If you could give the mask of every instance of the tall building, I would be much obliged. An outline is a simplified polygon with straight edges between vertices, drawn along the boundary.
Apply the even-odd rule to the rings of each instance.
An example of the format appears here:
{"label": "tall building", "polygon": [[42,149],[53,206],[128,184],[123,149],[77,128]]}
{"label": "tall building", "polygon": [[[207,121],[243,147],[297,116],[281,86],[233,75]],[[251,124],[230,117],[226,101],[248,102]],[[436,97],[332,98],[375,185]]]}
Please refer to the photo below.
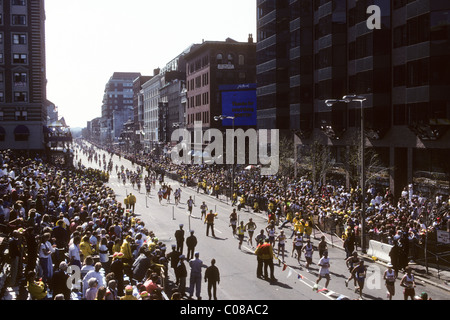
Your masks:
{"label": "tall building", "polygon": [[148,153],[156,149],[159,144],[160,140],[159,133],[159,119],[160,115],[159,111],[160,95],[159,91],[162,86],[162,76],[159,68],[154,70],[153,77],[142,85],[143,100],[144,118],[144,151]]}
{"label": "tall building", "polygon": [[[448,163],[450,144],[450,83],[448,75],[450,70],[450,5],[449,1],[427,0],[257,0],[258,40],[257,50],[258,108],[258,128],[274,128],[294,130],[304,146],[311,145],[315,140],[330,146],[335,163],[345,166],[350,146],[354,145],[361,126],[361,106],[358,102],[336,104],[332,108],[325,104],[325,99],[342,99],[343,95],[354,94],[361,95],[366,99],[363,103],[366,146],[376,151],[383,165],[390,170],[388,177],[380,182],[390,187],[397,197],[405,186],[411,183],[416,185],[428,178],[435,181],[450,181],[450,167]],[[374,11],[367,11],[373,5],[380,9],[379,15]]]}
{"label": "tall building", "polygon": [[[228,109],[223,106],[223,91],[227,91],[225,86],[236,85],[248,85],[249,89],[248,91],[252,91],[251,86],[256,83],[256,45],[251,34],[247,42],[239,42],[229,38],[224,41],[206,41],[192,49],[185,57],[187,65],[186,68],[187,107],[186,116],[186,128],[193,129],[196,122],[200,122],[205,129],[212,128],[219,128],[226,125],[230,127],[232,124],[227,122],[221,123],[214,121],[214,116],[221,115],[226,111],[228,116],[236,116],[240,111],[234,112],[231,107]],[[246,113],[242,112],[241,116],[248,115],[248,121],[243,117],[239,117],[242,122],[242,127],[256,126],[256,110]],[[238,93],[238,89],[230,91],[230,102],[231,100],[231,92],[235,93],[236,102],[239,103],[241,98],[247,99],[248,95]],[[254,89],[254,95],[256,99],[256,89]],[[256,101],[252,107],[256,109]]]}
{"label": "tall building", "polygon": [[142,85],[146,82],[151,79],[151,76],[140,76],[134,80],[133,85],[133,98],[134,120],[134,132],[135,130],[134,138],[134,142],[138,150],[142,150],[145,136],[144,131],[144,111],[143,94]]}
{"label": "tall building", "polygon": [[5,0],[0,2],[0,149],[21,149],[25,150],[45,148],[44,126],[46,125],[47,117],[46,76],[45,43],[45,15],[44,0]]}
{"label": "tall building", "polygon": [[111,77],[105,87],[101,111],[101,138],[102,144],[111,144],[117,141],[123,128],[123,125],[129,118],[134,119],[134,110],[133,106],[134,100],[133,83],[135,79],[142,75],[140,73],[126,72],[115,72]]}

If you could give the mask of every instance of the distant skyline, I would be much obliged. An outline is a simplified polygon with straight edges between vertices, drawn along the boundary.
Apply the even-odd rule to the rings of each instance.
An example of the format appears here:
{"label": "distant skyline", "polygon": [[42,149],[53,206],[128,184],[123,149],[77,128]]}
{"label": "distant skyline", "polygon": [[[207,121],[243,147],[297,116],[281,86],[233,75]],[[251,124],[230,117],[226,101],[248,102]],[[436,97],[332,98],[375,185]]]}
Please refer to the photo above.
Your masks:
{"label": "distant skyline", "polygon": [[75,1],[63,0],[45,0],[46,18],[46,38],[47,98],[58,107],[59,116],[64,117],[69,127],[86,127],[86,122],[101,115],[101,107],[105,85],[114,72],[137,72],[143,75],[153,75],[153,69],[161,68],[192,44],[204,41],[222,41],[229,37],[237,41],[247,41],[249,33],[256,40],[256,0],[229,0],[222,2],[211,0],[177,0],[167,1],[145,0],[79,0]]}

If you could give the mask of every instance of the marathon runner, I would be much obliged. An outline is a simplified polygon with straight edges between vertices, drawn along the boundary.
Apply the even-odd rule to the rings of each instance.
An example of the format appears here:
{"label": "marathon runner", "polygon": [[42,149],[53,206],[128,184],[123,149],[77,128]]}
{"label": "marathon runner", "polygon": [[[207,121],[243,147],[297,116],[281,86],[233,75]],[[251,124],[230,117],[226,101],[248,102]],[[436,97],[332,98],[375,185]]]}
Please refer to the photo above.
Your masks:
{"label": "marathon runner", "polygon": [[253,243],[252,238],[253,240],[254,231],[256,230],[257,226],[253,221],[252,218],[249,218],[249,221],[245,226],[248,233],[248,238],[247,243],[249,243],[252,247],[253,249]]}

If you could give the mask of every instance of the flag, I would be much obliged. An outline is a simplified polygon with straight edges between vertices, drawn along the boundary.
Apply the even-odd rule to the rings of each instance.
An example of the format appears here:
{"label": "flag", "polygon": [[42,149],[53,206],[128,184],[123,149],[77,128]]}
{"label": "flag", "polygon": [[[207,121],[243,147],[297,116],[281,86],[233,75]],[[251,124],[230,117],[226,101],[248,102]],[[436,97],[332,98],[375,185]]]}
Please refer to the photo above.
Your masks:
{"label": "flag", "polygon": [[287,264],[284,264],[283,267],[282,271],[285,271],[287,267]]}
{"label": "flag", "polygon": [[290,267],[289,270],[287,277],[288,279],[292,274],[292,270]]}
{"label": "flag", "polygon": [[298,279],[299,279],[303,280],[303,276],[300,274],[298,274]]}

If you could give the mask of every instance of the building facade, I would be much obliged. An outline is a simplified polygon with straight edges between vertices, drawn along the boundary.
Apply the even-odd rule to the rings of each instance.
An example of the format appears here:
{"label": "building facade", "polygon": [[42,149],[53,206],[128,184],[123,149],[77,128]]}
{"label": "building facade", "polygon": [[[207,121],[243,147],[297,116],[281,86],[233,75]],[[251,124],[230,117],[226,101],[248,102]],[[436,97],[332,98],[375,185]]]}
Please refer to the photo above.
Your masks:
{"label": "building facade", "polygon": [[142,151],[145,136],[144,129],[144,111],[143,94],[142,85],[151,79],[151,76],[140,76],[133,81],[133,100],[134,122],[134,128],[135,134],[133,139],[137,149]]}
{"label": "building facade", "polygon": [[256,46],[250,34],[248,42],[238,42],[229,38],[224,41],[206,41],[192,49],[185,57],[187,65],[186,68],[187,109],[186,114],[186,127],[191,130],[194,128],[195,123],[201,123],[204,129],[213,128],[221,128],[222,124],[218,122],[214,121],[214,116],[222,114],[222,106],[221,95],[219,87],[225,85],[232,85],[256,83]]}
{"label": "building facade", "polygon": [[44,127],[47,120],[46,75],[45,44],[45,9],[43,0],[6,0],[0,2],[0,149],[20,149],[24,150],[37,149],[45,149]]}
{"label": "building facade", "polygon": [[[110,145],[115,142],[117,142],[124,124],[128,119],[128,117],[134,118],[133,98],[134,94],[133,89],[133,83],[135,79],[142,75],[140,73],[126,72],[115,72],[106,84],[102,103],[101,114],[101,143],[105,145]],[[116,119],[126,119],[122,122]]]}
{"label": "building facade", "polygon": [[160,69],[155,69],[154,72],[153,77],[142,85],[143,100],[144,120],[144,151],[148,153],[157,148],[160,140],[159,135],[159,113],[160,93],[159,91],[162,86],[162,76],[160,73]]}
{"label": "building facade", "polygon": [[[389,168],[387,184],[397,196],[407,184],[417,185],[427,177],[435,181],[449,181],[450,168],[446,160],[450,154],[450,83],[447,75],[450,70],[450,3],[436,0],[299,0],[295,1],[279,0],[268,1],[257,0],[258,28],[258,124],[260,128],[274,128],[294,130],[304,146],[318,141],[331,147],[333,157],[337,163],[345,164],[345,159],[361,128],[361,109],[364,110],[366,146],[376,151],[385,167]],[[332,108],[325,104],[326,99],[339,99],[348,94],[362,95],[366,99],[362,107],[358,102],[337,104]],[[373,4],[381,10],[376,19],[380,28],[369,27],[373,21],[367,10]]]}

